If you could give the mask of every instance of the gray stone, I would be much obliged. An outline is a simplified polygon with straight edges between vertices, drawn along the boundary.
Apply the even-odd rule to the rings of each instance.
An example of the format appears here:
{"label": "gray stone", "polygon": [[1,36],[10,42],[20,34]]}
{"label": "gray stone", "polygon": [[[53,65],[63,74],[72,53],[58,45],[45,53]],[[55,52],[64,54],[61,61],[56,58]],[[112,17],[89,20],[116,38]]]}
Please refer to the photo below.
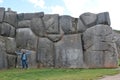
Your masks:
{"label": "gray stone", "polygon": [[23,48],[31,50],[36,50],[37,44],[37,38],[31,30],[32,29],[26,28],[20,28],[16,30],[16,42],[17,48],[21,48],[19,49]]}
{"label": "gray stone", "polygon": [[58,23],[59,25],[58,21],[59,15],[57,14],[49,15],[51,14],[47,15],[49,14],[45,15],[44,15],[43,19],[44,21],[46,32],[52,34],[58,34],[59,32],[59,26]]}
{"label": "gray stone", "polygon": [[60,67],[65,68],[81,68],[85,67],[83,60],[83,52],[81,38],[81,34],[74,34],[72,35],[67,35],[63,36],[62,40],[56,43],[55,44],[55,67],[59,67],[62,68]]}
{"label": "gray stone", "polygon": [[6,57],[7,63],[7,68],[15,68],[16,67],[16,63],[17,63],[16,60],[17,62],[17,58],[16,55],[8,55],[8,53]]}
{"label": "gray stone", "polygon": [[67,34],[75,33],[77,29],[77,19],[73,18],[69,16],[65,16],[67,15],[63,16],[60,16],[59,24],[62,29],[66,35]]}
{"label": "gray stone", "polygon": [[57,35],[53,34],[49,34],[48,36],[47,34],[47,38],[52,41],[55,42],[57,42],[61,40],[64,35],[65,34],[55,34]]}
{"label": "gray stone", "polygon": [[36,35],[41,37],[45,36],[45,32],[46,34],[44,23],[42,19],[40,18],[33,18],[31,21],[31,29]]}
{"label": "gray stone", "polygon": [[54,46],[53,42],[46,38],[39,38],[39,40],[37,52],[37,60],[39,64],[39,67],[54,67],[54,55],[55,57],[54,50]]}
{"label": "gray stone", "polygon": [[4,37],[0,36],[0,69],[4,69],[7,68],[6,53],[5,42]]}
{"label": "gray stone", "polygon": [[0,35],[8,37],[15,37],[15,28],[11,25],[7,23],[3,22],[5,23],[0,24]]}
{"label": "gray stone", "polygon": [[24,20],[30,20],[34,18],[40,18],[44,17],[44,12],[38,12],[36,13],[22,13],[18,14],[18,19],[19,21]]}
{"label": "gray stone", "polygon": [[[106,68],[104,67],[109,68],[113,68],[117,67],[117,50],[114,40],[113,42],[112,28],[107,25],[97,25],[95,26],[94,26],[88,29],[83,33],[83,37],[84,51],[84,55],[86,64],[88,68],[104,68],[102,67]],[[107,61],[109,62],[107,65]]]}
{"label": "gray stone", "polygon": [[111,24],[109,14],[108,12],[105,12],[97,14],[98,19],[97,20],[97,24],[102,24],[109,25],[110,27]]}
{"label": "gray stone", "polygon": [[78,18],[77,28],[77,32],[80,33],[84,32],[88,27],[84,25],[80,18]]}
{"label": "gray stone", "polygon": [[18,27],[16,28],[30,28],[31,24],[31,21],[29,20],[22,20],[24,21],[19,21],[18,23]]}
{"label": "gray stone", "polygon": [[16,47],[16,42],[14,38],[7,37],[5,41],[7,42],[5,42],[6,48],[6,52],[9,54],[15,55]]}
{"label": "gray stone", "polygon": [[88,13],[83,13],[80,17],[84,24],[85,25],[89,27],[96,25],[97,15],[92,13],[86,12]]}
{"label": "gray stone", "polygon": [[17,27],[17,13],[12,11],[6,11],[5,14],[4,21],[8,23],[14,27]]}
{"label": "gray stone", "polygon": [[6,8],[0,7],[0,22],[2,22],[4,17],[5,9]]}

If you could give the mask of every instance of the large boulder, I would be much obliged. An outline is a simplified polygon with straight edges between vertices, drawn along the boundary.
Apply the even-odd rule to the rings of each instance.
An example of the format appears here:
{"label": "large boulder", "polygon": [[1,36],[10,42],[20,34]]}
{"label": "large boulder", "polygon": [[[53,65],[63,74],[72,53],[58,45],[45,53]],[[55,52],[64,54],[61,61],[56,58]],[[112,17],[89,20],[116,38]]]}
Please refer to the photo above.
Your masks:
{"label": "large boulder", "polygon": [[42,18],[44,16],[44,12],[38,12],[36,13],[21,13],[17,15],[18,17],[18,21],[25,20],[30,20],[34,18]]}
{"label": "large boulder", "polygon": [[5,8],[1,7],[0,8],[0,22],[2,22],[4,17],[5,12]]}
{"label": "large boulder", "polygon": [[110,26],[111,24],[109,14],[108,12],[105,12],[97,14],[97,19],[98,17],[97,22],[97,24],[101,24],[108,25]]}
{"label": "large boulder", "polygon": [[13,11],[6,11],[5,14],[4,18],[4,22],[6,22],[13,26],[13,27],[17,27],[17,13]]}
{"label": "large boulder", "polygon": [[79,18],[78,17],[77,28],[77,32],[79,33],[83,33],[88,27],[84,25],[81,19]]}
{"label": "large boulder", "polygon": [[55,55],[54,52],[54,46],[53,42],[46,38],[39,38],[38,48],[37,51],[37,55],[38,67],[54,67],[54,59]]}
{"label": "large boulder", "polygon": [[44,37],[46,32],[44,23],[42,19],[43,18],[33,18],[31,21],[31,29],[37,36]]}
{"label": "large boulder", "polygon": [[83,51],[81,39],[81,34],[74,34],[72,35],[67,35],[63,36],[62,40],[56,43],[55,44],[55,67],[56,67],[59,68],[57,67],[64,68],[81,68],[85,67],[83,59],[84,59],[83,56]]}
{"label": "large boulder", "polygon": [[16,30],[16,42],[17,48],[21,48],[19,49],[23,48],[31,50],[36,50],[37,46],[37,38],[31,30],[32,29],[26,28],[20,28]]}
{"label": "large boulder", "polygon": [[86,27],[87,25],[88,29],[90,27],[96,25],[97,15],[92,13],[86,12],[88,13],[82,13],[84,14],[80,15],[80,18]]}
{"label": "large boulder", "polygon": [[15,37],[15,28],[11,25],[7,23],[4,22],[0,24],[0,35],[8,37]]}
{"label": "large boulder", "polygon": [[7,54],[6,58],[7,62],[7,68],[15,68],[17,63],[17,56],[15,55],[11,55]]}
{"label": "large boulder", "polygon": [[10,54],[15,55],[16,47],[16,42],[14,38],[7,37],[5,40],[6,50],[7,54]]}
{"label": "large boulder", "polygon": [[43,19],[45,26],[46,32],[52,34],[50,33],[54,34],[58,34],[60,30],[59,31],[59,26],[58,23],[59,25],[58,19],[59,21],[59,15],[57,14],[49,15],[51,14],[47,15],[49,14],[45,15],[44,15]]}
{"label": "large boulder", "polygon": [[63,15],[65,16],[60,16],[59,23],[60,27],[61,27],[65,34],[69,34],[76,33],[77,28],[76,30],[77,26],[77,18],[72,18],[74,17]]}
{"label": "large boulder", "polygon": [[5,42],[5,41],[4,37],[0,36],[0,69],[4,69],[7,68],[6,53]]}
{"label": "large boulder", "polygon": [[18,22],[18,27],[16,28],[30,28],[31,24],[31,21],[29,20],[23,20]]}
{"label": "large boulder", "polygon": [[117,58],[118,58],[117,56],[118,52],[117,54],[117,49],[114,41],[113,40],[112,28],[107,25],[97,25],[95,26],[94,26],[88,29],[83,33],[83,37],[84,51],[84,59],[86,64],[88,68],[113,68],[117,67]]}

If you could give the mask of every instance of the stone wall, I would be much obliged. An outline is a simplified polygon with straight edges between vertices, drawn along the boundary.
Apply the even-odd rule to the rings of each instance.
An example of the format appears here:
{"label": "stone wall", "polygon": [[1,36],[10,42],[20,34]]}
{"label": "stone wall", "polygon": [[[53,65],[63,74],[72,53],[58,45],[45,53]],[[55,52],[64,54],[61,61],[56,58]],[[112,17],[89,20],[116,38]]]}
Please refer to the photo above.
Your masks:
{"label": "stone wall", "polygon": [[15,67],[20,67],[21,65],[20,60],[20,56],[16,55],[15,52],[16,51],[21,49],[25,49],[30,50],[32,54],[31,53],[28,57],[29,66],[32,67],[36,68],[43,67],[66,68],[114,68],[118,66],[117,63],[118,56],[116,55],[118,54],[117,50],[112,29],[110,26],[110,22],[109,13],[105,12],[97,14],[91,13],[83,13],[79,18],[75,18],[67,15],[63,15],[61,16],[57,14],[44,14],[44,12],[32,13],[23,13],[17,14],[17,12],[9,10],[5,12],[5,8],[0,7],[0,12],[0,69]]}

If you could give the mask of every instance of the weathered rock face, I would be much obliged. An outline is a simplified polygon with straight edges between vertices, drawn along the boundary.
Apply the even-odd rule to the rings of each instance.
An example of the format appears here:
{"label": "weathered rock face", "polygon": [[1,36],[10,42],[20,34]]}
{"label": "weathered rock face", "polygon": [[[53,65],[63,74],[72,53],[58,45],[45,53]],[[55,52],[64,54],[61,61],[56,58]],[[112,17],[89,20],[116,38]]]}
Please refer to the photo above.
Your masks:
{"label": "weathered rock face", "polygon": [[73,35],[67,35],[62,38],[62,40],[57,43],[55,43],[55,66],[57,67],[72,68],[83,68],[84,67],[83,56],[83,52],[81,40],[81,34],[75,34]]}
{"label": "weathered rock face", "polygon": [[7,67],[6,54],[5,41],[4,37],[1,37],[0,35],[0,69],[8,68]]}
{"label": "weathered rock face", "polygon": [[21,29],[17,29],[16,34],[16,40],[17,48],[22,49],[22,48],[32,50],[36,50],[37,46],[37,38],[31,30],[32,29],[26,28],[19,28]]}
{"label": "weathered rock face", "polygon": [[54,54],[55,56],[54,51],[54,46],[53,42],[46,38],[39,38],[38,46],[37,53],[37,60],[39,64],[38,67],[54,67]]}
{"label": "weathered rock face", "polygon": [[112,28],[106,25],[98,25],[94,26],[86,30],[83,34],[84,50],[85,62],[87,65],[88,66],[91,68],[95,68],[98,67],[96,68],[107,67],[116,67],[117,63],[117,50],[114,40],[113,42]]}
{"label": "weathered rock face", "polygon": [[[60,16],[57,14],[44,14],[44,12],[30,13],[23,13],[17,14],[17,12],[11,10],[5,11],[5,8],[1,7],[0,10],[0,69],[8,68],[21,67],[21,57],[20,55],[16,55],[15,51],[23,49],[27,49],[32,53],[26,56],[28,56],[28,63],[30,68],[43,67],[67,68],[113,68],[117,67],[117,61],[118,57],[117,53],[120,52],[120,46],[119,44],[120,40],[117,34],[117,38],[116,40],[116,35],[112,30],[110,26],[110,22],[109,13],[105,12],[97,14],[86,12],[88,13],[83,13],[79,18],[75,18],[70,16],[64,15]],[[117,43],[117,48],[116,46]]]}

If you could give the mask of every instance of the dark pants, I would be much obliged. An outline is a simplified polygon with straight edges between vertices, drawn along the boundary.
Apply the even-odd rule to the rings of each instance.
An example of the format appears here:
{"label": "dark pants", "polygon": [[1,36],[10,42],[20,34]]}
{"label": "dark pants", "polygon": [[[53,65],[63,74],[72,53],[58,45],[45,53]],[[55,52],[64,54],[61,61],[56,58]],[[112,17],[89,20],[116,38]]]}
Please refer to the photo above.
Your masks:
{"label": "dark pants", "polygon": [[22,60],[22,68],[28,68],[27,60]]}

